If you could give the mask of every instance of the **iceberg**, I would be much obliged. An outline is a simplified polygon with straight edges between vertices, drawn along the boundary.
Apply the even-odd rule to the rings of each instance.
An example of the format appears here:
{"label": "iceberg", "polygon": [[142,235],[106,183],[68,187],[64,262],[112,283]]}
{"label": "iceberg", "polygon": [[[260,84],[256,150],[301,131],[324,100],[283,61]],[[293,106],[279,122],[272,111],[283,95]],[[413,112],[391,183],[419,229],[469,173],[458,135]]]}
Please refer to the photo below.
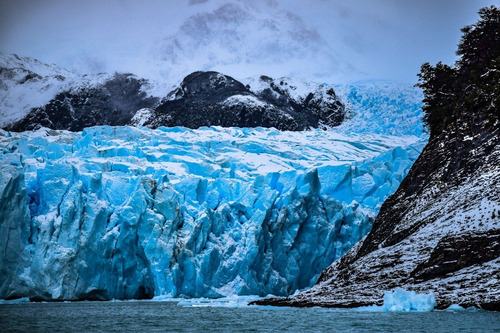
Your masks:
{"label": "iceberg", "polygon": [[418,294],[413,291],[408,291],[401,288],[397,288],[392,291],[388,291],[384,292],[383,305],[382,307],[383,311],[392,312],[411,312],[409,311],[425,312],[432,311],[437,304],[434,294],[432,292],[427,294]]}
{"label": "iceberg", "polygon": [[81,132],[56,131],[43,128],[34,132],[14,133],[0,131],[0,298],[9,299],[25,297],[44,300],[119,299],[162,297],[195,297],[216,298],[235,295],[289,295],[314,284],[322,271],[367,233],[383,201],[396,190],[426,142],[416,135],[394,136],[379,134],[344,134],[332,131],[285,132],[272,129],[229,128],[213,127],[194,130],[179,127],[155,129],[104,126],[88,128]]}
{"label": "iceberg", "polygon": [[[413,291],[408,291],[402,288],[398,287],[393,290],[384,292],[383,305],[379,306],[375,305],[356,308],[356,311],[381,312],[428,312],[433,311],[437,304],[434,293],[430,292],[426,294],[421,293],[417,293]],[[450,310],[455,310],[458,308],[450,306]]]}
{"label": "iceberg", "polygon": [[464,311],[467,310],[463,307],[457,304],[452,304],[444,310],[449,311]]}

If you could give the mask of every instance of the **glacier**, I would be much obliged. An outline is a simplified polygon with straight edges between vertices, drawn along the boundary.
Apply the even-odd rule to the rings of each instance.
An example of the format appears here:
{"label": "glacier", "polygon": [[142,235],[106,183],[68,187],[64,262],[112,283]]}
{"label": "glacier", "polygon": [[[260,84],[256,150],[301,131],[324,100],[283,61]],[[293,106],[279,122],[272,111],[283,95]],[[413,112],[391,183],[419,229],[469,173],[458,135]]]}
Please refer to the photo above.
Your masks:
{"label": "glacier", "polygon": [[88,128],[81,132],[56,131],[43,128],[33,132],[16,133],[0,131],[0,299],[27,298],[45,300],[92,300],[167,297],[199,297],[214,298],[235,295],[289,295],[314,284],[323,270],[343,254],[368,232],[383,201],[395,191],[427,141],[422,136],[322,131],[289,132],[260,128],[229,128],[213,127],[194,130],[178,127],[156,129],[102,126]]}
{"label": "glacier", "polygon": [[361,81],[349,84],[339,84],[333,85],[334,90],[350,114],[350,121],[346,121],[334,130],[346,133],[372,133],[392,135],[396,136],[405,135],[412,135],[427,138],[422,119],[423,114],[421,109],[422,105],[423,95],[421,90],[415,88],[413,84],[405,83],[398,83],[382,80],[376,81]]}

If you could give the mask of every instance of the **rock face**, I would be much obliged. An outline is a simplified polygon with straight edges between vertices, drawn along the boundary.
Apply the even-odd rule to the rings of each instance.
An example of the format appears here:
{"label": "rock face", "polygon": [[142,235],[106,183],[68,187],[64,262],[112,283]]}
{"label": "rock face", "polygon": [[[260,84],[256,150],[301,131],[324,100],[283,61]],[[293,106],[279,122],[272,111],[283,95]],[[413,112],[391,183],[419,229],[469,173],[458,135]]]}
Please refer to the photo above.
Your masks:
{"label": "rock face", "polygon": [[162,99],[149,93],[153,83],[130,74],[101,74],[80,76],[53,65],[46,65],[34,59],[0,54],[0,128],[19,132],[43,127],[79,131],[87,127],[102,125],[120,126],[124,125],[143,126],[151,128],[181,126],[195,129],[203,126],[244,127],[274,127],[281,130],[301,130],[313,128],[323,128],[340,125],[345,118],[345,109],[332,88],[321,84],[307,83],[287,78],[276,80],[263,76],[256,80],[256,90],[228,76],[215,72],[196,72],[187,76],[179,86]]}
{"label": "rock face", "polygon": [[444,132],[431,138],[424,150],[397,191],[383,205],[370,233],[346,254],[323,272],[317,284],[309,290],[289,299],[273,299],[256,302],[262,304],[304,306],[354,307],[382,302],[383,290],[390,290],[397,287],[424,293],[431,291],[435,293],[438,307],[443,308],[453,304],[499,310],[500,306],[500,141],[500,123],[488,123],[485,114],[478,112],[462,121],[457,121]]}
{"label": "rock face", "polygon": [[139,109],[155,106],[160,99],[145,92],[149,89],[150,84],[147,80],[139,78],[131,74],[111,74],[79,75],[54,65],[45,64],[33,58],[10,55],[0,54],[0,128],[17,132],[36,129],[43,127],[79,131],[86,127],[105,124],[124,125],[130,123],[131,119]]}
{"label": "rock face", "polygon": [[287,79],[279,79],[279,83],[266,76],[259,77],[261,91],[252,91],[250,85],[246,86],[230,77],[216,72],[196,72],[187,76],[176,90],[171,92],[149,116],[146,120],[142,121],[145,126],[155,128],[161,126],[183,126],[191,128],[198,128],[204,126],[241,127],[274,127],[281,130],[301,130],[329,126],[337,126],[341,124],[345,115],[344,107],[335,94],[332,88],[328,88],[324,85],[311,86],[304,96],[291,94],[290,91],[298,87],[288,85]]}

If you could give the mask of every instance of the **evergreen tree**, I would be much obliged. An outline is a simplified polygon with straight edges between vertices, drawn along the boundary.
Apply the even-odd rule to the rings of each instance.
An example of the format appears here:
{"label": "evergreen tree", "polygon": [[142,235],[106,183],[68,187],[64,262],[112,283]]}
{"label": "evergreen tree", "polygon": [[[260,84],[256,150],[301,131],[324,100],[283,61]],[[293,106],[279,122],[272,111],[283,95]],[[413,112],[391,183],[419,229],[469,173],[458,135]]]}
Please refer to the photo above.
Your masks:
{"label": "evergreen tree", "polygon": [[432,136],[439,134],[458,119],[467,117],[472,118],[485,116],[489,124],[498,124],[500,117],[500,10],[494,6],[482,8],[479,12],[480,19],[477,23],[462,28],[462,35],[457,52],[459,58],[455,65],[451,67],[440,62],[433,66],[428,63],[422,65],[417,86],[423,89],[424,95],[424,120]]}

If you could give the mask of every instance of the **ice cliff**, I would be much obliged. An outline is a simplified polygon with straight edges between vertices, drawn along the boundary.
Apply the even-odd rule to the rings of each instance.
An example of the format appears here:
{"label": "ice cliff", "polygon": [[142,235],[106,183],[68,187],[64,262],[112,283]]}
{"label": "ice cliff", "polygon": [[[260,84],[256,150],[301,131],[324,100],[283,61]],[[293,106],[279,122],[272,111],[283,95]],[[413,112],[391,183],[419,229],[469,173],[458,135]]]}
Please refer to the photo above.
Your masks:
{"label": "ice cliff", "polygon": [[33,132],[15,133],[0,131],[0,298],[30,297],[34,299],[54,300],[147,298],[157,295],[204,297],[216,297],[235,294],[286,295],[314,284],[323,270],[368,232],[383,201],[396,190],[425,144],[419,137],[407,135],[398,137],[379,134],[344,134],[327,131],[286,132],[272,129],[204,128],[193,130],[178,127],[153,129],[105,126],[88,128],[81,132],[53,131],[44,128]]}

